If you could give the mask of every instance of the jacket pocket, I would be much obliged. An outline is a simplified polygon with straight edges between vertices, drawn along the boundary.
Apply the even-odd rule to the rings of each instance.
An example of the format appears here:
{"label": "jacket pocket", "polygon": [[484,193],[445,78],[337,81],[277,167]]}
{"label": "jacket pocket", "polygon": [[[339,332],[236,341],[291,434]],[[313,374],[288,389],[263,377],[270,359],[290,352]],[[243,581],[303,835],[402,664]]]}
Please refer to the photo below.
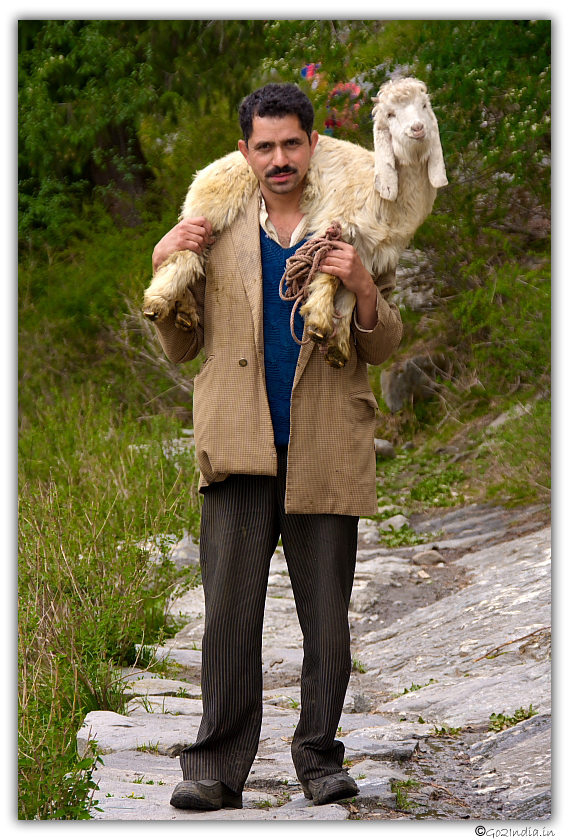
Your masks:
{"label": "jacket pocket", "polygon": [[201,378],[203,373],[204,373],[209,365],[215,357],[212,353],[205,359],[198,373],[194,377],[193,381],[195,385],[197,380]]}
{"label": "jacket pocket", "polygon": [[369,437],[373,440],[376,418],[377,402],[373,393],[369,390],[350,394],[348,407],[349,413],[349,421],[354,435],[361,439]]}
{"label": "jacket pocket", "polygon": [[377,401],[372,391],[363,391],[350,394],[351,403],[356,403],[354,404],[364,411],[367,411],[366,406],[368,406],[374,414],[378,407]]}

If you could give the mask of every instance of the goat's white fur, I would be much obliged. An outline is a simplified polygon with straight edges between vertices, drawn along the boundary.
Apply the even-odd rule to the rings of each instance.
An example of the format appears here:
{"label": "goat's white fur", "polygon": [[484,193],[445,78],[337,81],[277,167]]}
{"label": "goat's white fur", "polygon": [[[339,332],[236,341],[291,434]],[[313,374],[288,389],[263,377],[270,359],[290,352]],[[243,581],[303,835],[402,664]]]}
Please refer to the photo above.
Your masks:
{"label": "goat's white fur", "polygon": [[[320,135],[307,175],[300,208],[308,217],[308,228],[314,236],[322,236],[333,221],[340,221],[343,239],[353,245],[370,275],[377,276],[396,267],[401,254],[417,229],[431,211],[438,188],[445,186],[447,181],[436,117],[431,107],[425,84],[417,79],[408,78],[389,82],[380,87],[373,110],[375,152],[371,152],[355,144]],[[180,218],[207,217],[216,233],[230,225],[245,208],[258,184],[249,166],[240,152],[233,152],[198,172],[188,192]],[[340,368],[350,356],[350,321],[356,298],[336,278],[320,273],[312,280],[308,298],[301,309],[309,334],[315,341],[328,341],[327,362]],[[175,307],[185,315],[188,326],[196,327],[197,317],[191,290],[192,284],[203,272],[205,256],[181,250],[171,255],[158,270],[145,294],[144,313],[153,320],[161,320]],[[334,309],[340,314],[336,335],[332,339]]]}

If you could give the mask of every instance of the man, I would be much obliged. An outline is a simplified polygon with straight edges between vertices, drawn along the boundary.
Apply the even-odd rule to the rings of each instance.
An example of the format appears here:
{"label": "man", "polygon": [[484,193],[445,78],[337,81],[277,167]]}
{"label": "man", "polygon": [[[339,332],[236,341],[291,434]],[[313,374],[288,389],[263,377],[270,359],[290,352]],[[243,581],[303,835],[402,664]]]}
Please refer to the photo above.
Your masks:
{"label": "man", "polygon": [[[247,96],[240,108],[241,151],[259,182],[259,191],[233,225],[219,235],[209,254],[205,277],[194,289],[201,324],[191,334],[175,328],[175,312],[156,326],[167,356],[177,364],[192,358],[204,347],[206,360],[194,383],[194,418],[196,453],[201,472],[200,488],[204,495],[200,542],[202,576],[205,595],[205,629],[202,647],[203,715],[196,743],[181,753],[182,780],[170,800],[175,807],[203,810],[242,806],[242,790],[256,754],[262,717],[262,625],[270,560],[281,535],[304,641],[300,717],[292,744],[292,759],[306,797],[319,805],[358,793],[357,785],[343,768],[344,746],[335,737],[351,670],[350,640],[347,614],[355,568],[358,516],[376,513],[374,434],[376,402],[368,382],[367,363],[381,364],[400,342],[402,327],[398,308],[385,300],[394,285],[394,274],[372,279],[352,245],[337,241],[320,268],[339,278],[356,296],[350,359],[342,370],[332,369],[311,341],[299,348],[290,335],[291,304],[280,299],[277,291],[287,258],[311,235],[301,209],[303,193],[310,181],[310,162],[318,140],[311,102],[294,84],[269,84]],[[208,219],[198,218],[181,221],[157,245],[152,257],[155,271],[171,252],[186,248],[200,253],[214,241]],[[297,314],[296,334],[303,330],[302,317]]]}

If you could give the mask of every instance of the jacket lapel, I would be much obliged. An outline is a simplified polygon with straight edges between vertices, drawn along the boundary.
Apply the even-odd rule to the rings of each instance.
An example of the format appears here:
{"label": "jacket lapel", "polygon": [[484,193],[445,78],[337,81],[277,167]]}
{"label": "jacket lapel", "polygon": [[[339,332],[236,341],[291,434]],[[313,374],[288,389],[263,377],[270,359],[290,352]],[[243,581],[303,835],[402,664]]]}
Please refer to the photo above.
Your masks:
{"label": "jacket lapel", "polygon": [[[311,340],[307,344],[303,344],[301,347],[297,364],[293,385],[293,389],[295,388],[302,374],[315,347],[315,343]],[[306,330],[306,326],[304,329],[303,341],[307,339]]]}
{"label": "jacket lapel", "polygon": [[244,212],[235,221],[230,230],[240,272],[253,317],[255,342],[258,351],[263,349],[263,296],[259,225],[259,203],[258,192],[255,191]]}
{"label": "jacket lapel", "polygon": [[[251,308],[254,326],[254,334],[257,350],[263,350],[263,289],[259,226],[259,194],[257,190],[249,202],[244,213],[238,217],[230,228],[233,244],[247,297]],[[311,341],[301,347],[297,365],[293,387],[295,387],[306,366],[314,348],[314,342]],[[306,330],[303,338],[306,339]]]}

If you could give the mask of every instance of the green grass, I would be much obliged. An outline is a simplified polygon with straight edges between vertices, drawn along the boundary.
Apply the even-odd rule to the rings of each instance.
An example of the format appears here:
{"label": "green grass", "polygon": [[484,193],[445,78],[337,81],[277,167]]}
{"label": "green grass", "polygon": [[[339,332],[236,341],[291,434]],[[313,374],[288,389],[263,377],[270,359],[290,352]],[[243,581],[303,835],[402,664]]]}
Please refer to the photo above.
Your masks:
{"label": "green grass", "polygon": [[418,806],[410,800],[408,794],[409,791],[421,786],[420,783],[413,779],[409,779],[405,781],[395,780],[391,782],[391,791],[395,794],[396,800],[396,807],[400,810],[408,811]]}
{"label": "green grass", "polygon": [[511,727],[523,721],[529,719],[538,713],[534,710],[531,703],[527,711],[522,707],[515,711],[513,715],[509,716],[502,713],[498,714],[494,713],[491,714],[488,727],[489,731],[499,732]]}
{"label": "green grass", "polygon": [[436,682],[432,677],[428,683],[421,685],[412,683],[411,688],[404,688],[402,695],[409,693],[417,691],[424,687],[432,684]]}
{"label": "green grass", "polygon": [[135,644],[143,644],[143,655],[152,655],[152,646],[177,629],[168,616],[169,596],[197,583],[193,571],[180,573],[166,556],[169,544],[187,529],[196,533],[199,521],[196,467],[191,452],[176,457],[176,465],[164,456],[161,443],[178,435],[178,425],[164,416],[142,424],[88,386],[69,399],[38,402],[36,410],[42,422],[23,431],[20,436],[19,539],[19,819],[88,819],[85,795],[89,788],[89,768],[76,756],[75,736],[87,711],[104,709],[125,712],[125,701],[117,675],[117,666],[136,661]]}

